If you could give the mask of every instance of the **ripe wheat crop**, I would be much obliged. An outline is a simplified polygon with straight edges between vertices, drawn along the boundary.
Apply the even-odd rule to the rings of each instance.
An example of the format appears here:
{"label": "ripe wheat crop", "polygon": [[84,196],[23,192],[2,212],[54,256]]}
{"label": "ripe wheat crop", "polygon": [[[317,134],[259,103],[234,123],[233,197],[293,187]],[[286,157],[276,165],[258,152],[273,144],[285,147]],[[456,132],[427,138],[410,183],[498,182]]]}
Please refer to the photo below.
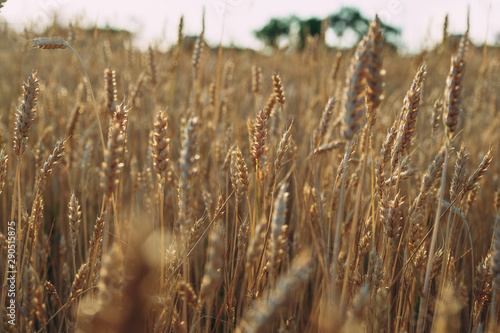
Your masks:
{"label": "ripe wheat crop", "polygon": [[27,30],[21,35],[4,27],[0,39],[0,226],[1,328],[6,332],[488,332],[500,329],[500,176],[499,48],[478,48],[469,41],[467,30],[457,44],[445,37],[442,45],[414,56],[403,55],[385,47],[381,22],[375,17],[368,34],[351,50],[331,50],[319,36],[308,38],[304,52],[276,50],[270,55],[229,48],[212,48],[204,42],[204,28],[194,44],[184,37],[181,18],[177,43],[166,52],[152,46],[146,52],[135,48],[128,33],[54,26],[40,37]]}

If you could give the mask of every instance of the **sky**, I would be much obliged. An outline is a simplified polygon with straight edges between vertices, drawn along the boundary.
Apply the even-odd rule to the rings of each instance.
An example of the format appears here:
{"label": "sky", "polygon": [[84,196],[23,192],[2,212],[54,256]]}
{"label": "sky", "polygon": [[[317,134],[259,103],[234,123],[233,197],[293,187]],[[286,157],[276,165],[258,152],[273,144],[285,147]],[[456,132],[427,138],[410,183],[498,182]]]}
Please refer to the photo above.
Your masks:
{"label": "sky", "polygon": [[[10,27],[20,31],[26,26],[39,28],[51,23],[55,13],[61,23],[65,25],[70,21],[77,22],[84,26],[107,25],[132,31],[136,34],[135,44],[143,49],[151,44],[164,49],[177,41],[177,29],[180,17],[184,15],[184,34],[195,35],[200,32],[202,12],[205,7],[206,25],[205,36],[208,42],[215,46],[222,38],[222,43],[260,49],[264,46],[253,36],[253,31],[262,27],[273,17],[283,18],[293,14],[301,18],[317,17],[321,19],[337,11],[343,6],[358,7],[364,16],[372,20],[377,13],[383,22],[403,29],[400,41],[408,52],[417,52],[423,48],[430,48],[441,40],[444,15],[449,14],[449,33],[459,34],[465,31],[466,26],[467,8],[470,7],[470,36],[473,43],[482,44],[485,39],[490,43],[500,40],[500,0],[421,0],[417,1],[397,0],[353,0],[347,1],[301,0],[122,0],[118,1],[104,0],[8,0],[0,11],[0,22],[7,22]],[[327,37],[328,44],[335,46],[348,46],[349,40],[338,38],[331,32]]]}

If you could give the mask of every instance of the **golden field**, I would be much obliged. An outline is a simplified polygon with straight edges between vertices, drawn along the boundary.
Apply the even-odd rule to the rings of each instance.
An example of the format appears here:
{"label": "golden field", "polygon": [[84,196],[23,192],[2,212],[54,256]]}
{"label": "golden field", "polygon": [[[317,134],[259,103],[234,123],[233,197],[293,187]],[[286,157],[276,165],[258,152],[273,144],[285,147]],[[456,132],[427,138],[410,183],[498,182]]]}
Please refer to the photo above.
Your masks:
{"label": "golden field", "polygon": [[[500,93],[500,49],[473,46],[464,35],[459,43],[449,38],[432,50],[415,55],[402,55],[384,46],[383,33],[375,19],[366,38],[351,50],[336,50],[326,47],[321,36],[309,38],[304,52],[279,50],[267,53],[205,45],[202,32],[196,42],[184,38],[180,24],[178,43],[166,52],[153,47],[146,51],[135,49],[129,33],[54,26],[39,36],[27,30],[21,35],[3,27],[0,39],[0,271],[2,278],[1,329],[6,332],[484,332],[499,329],[500,253],[500,116],[497,97]],[[15,321],[9,318],[11,299],[14,304]]]}

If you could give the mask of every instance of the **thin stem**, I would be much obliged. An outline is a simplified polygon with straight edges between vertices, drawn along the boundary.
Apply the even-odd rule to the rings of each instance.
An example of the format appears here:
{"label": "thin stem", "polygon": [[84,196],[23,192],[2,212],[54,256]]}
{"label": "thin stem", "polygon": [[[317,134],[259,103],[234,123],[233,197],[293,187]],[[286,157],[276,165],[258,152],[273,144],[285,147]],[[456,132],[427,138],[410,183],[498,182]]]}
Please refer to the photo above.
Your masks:
{"label": "thin stem", "polygon": [[159,290],[163,290],[164,283],[165,259],[165,239],[164,218],[163,210],[164,202],[164,192],[163,187],[164,186],[160,185],[160,206],[159,208],[160,212],[161,234],[161,278],[160,285],[161,289]]}
{"label": "thin stem", "polygon": [[66,46],[70,49],[76,54],[80,61],[82,66],[83,71],[87,79],[91,94],[94,107],[95,114],[99,128],[99,130],[101,141],[103,151],[103,155],[105,151],[105,143],[103,134],[103,130],[101,124],[98,112],[97,105],[92,87],[92,86],[83,61],[79,54],[78,53],[69,43],[65,42]]}
{"label": "thin stem", "polygon": [[446,174],[447,166],[449,155],[449,142],[446,143],[445,150],[445,157],[441,179],[441,182],[439,198],[438,207],[435,218],[434,224],[434,228],[431,241],[429,252],[427,265],[422,298],[420,305],[418,320],[417,325],[417,333],[422,333],[425,327],[425,321],[427,310],[428,295],[429,291],[430,281],[430,276],[432,269],[434,254],[436,246],[440,220],[441,216],[441,212],[444,195],[446,180]]}
{"label": "thin stem", "polygon": [[[69,298],[68,301],[55,312],[42,326],[36,333],[41,333],[48,324],[49,323],[62,311],[64,311],[68,306],[72,304],[72,303],[73,302],[69,303]],[[79,293],[76,297],[80,297],[81,296],[87,292],[93,289],[97,288],[97,286],[92,286],[94,287],[89,287],[89,288]]]}

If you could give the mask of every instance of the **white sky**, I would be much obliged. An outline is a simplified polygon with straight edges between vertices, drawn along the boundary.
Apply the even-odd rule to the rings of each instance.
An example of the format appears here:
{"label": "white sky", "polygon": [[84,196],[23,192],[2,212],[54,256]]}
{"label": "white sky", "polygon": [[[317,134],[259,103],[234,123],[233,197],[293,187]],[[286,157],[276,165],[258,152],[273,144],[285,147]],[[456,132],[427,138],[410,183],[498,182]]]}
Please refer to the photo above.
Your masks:
{"label": "white sky", "polygon": [[[470,4],[471,24],[470,33],[472,41],[482,43],[486,37],[489,42],[498,41],[500,34],[500,2],[496,0],[420,0],[416,1],[398,0],[341,0],[335,1],[319,0],[138,0],[8,0],[0,11],[0,21],[6,21],[13,27],[19,30],[28,25],[42,26],[51,22],[54,12],[58,15],[60,22],[64,24],[71,20],[79,20],[84,26],[103,25],[108,23],[112,26],[127,29],[138,34],[136,44],[143,47],[156,42],[161,42],[160,47],[175,43],[177,36],[177,28],[180,16],[184,15],[184,34],[197,35],[201,29],[202,7],[206,9],[206,38],[212,45],[219,42],[224,23],[223,42],[227,44],[233,42],[237,45],[258,48],[262,46],[253,36],[252,31],[264,26],[271,17],[284,17],[294,14],[302,18],[317,17],[322,18],[337,11],[343,6],[353,6],[359,8],[364,15],[372,19],[377,12],[384,23],[402,28],[403,33],[400,40],[413,52],[425,47],[430,47],[440,41],[444,15],[449,14],[449,33],[461,33],[465,30],[467,8]],[[333,44],[343,43],[332,34],[329,41]]]}

